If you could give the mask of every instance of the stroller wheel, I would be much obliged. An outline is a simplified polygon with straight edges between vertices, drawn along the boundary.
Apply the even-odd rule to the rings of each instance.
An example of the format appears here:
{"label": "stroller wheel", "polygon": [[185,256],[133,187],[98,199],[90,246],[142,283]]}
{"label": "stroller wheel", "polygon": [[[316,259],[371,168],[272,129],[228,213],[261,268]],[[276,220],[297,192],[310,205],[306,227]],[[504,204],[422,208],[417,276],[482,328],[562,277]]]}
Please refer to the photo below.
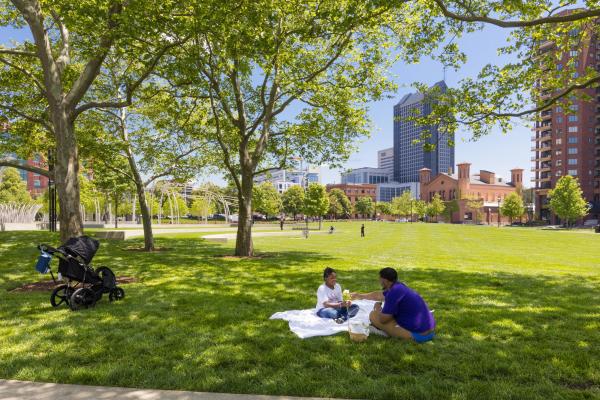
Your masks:
{"label": "stroller wheel", "polygon": [[87,308],[91,306],[95,305],[95,295],[94,291],[89,288],[80,288],[75,290],[72,295],[69,304],[71,309],[74,311],[78,310],[82,308]]}
{"label": "stroller wheel", "polygon": [[65,302],[68,306],[71,297],[74,291],[74,289],[65,284],[63,284],[56,287],[53,291],[50,298],[50,302],[53,307],[57,307]]}
{"label": "stroller wheel", "polygon": [[118,301],[124,298],[125,297],[125,293],[123,289],[119,287],[117,287],[112,290],[111,291],[109,295],[109,299],[111,302],[114,301]]}

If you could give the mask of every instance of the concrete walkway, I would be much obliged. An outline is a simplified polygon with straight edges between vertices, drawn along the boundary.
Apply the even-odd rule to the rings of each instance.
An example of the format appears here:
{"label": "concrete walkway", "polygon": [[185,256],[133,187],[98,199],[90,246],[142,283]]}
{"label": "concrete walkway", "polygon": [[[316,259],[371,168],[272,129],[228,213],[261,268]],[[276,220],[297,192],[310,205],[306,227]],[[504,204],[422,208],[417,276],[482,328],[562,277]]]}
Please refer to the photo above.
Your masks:
{"label": "concrete walkway", "polygon": [[78,400],[83,399],[106,400],[118,399],[135,400],[301,400],[323,400],[325,399],[274,396],[231,394],[162,390],[135,389],[112,387],[90,386],[47,383],[41,383],[0,379],[0,400]]}
{"label": "concrete walkway", "polygon": [[[258,237],[275,236],[295,236],[300,237],[303,235],[303,231],[299,230],[289,230],[285,231],[261,232],[252,232],[252,237],[254,238]],[[225,233],[219,234],[204,235],[203,239],[210,241],[225,242],[236,239],[237,233]],[[309,237],[314,234],[321,234],[328,233],[327,229],[320,231],[309,231]]]}

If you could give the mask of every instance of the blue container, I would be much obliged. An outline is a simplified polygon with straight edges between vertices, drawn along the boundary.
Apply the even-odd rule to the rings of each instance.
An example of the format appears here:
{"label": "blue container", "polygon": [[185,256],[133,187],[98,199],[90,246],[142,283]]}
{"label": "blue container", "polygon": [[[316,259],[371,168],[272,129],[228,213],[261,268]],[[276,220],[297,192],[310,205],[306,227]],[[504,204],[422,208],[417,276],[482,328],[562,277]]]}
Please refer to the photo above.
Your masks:
{"label": "blue container", "polygon": [[35,267],[38,272],[42,274],[47,274],[50,270],[50,264],[52,259],[52,255],[42,251],[41,255],[39,257]]}

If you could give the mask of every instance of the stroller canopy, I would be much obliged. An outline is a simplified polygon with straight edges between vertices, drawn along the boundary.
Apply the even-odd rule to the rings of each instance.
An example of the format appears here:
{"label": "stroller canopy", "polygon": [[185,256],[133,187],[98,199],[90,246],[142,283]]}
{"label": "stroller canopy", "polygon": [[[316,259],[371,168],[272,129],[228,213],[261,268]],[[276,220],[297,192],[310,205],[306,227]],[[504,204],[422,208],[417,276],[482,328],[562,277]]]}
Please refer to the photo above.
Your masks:
{"label": "stroller canopy", "polygon": [[63,250],[75,257],[79,256],[84,260],[85,264],[89,264],[93,258],[97,251],[99,247],[99,241],[96,240],[87,236],[82,236],[71,238],[58,248],[61,250]]}

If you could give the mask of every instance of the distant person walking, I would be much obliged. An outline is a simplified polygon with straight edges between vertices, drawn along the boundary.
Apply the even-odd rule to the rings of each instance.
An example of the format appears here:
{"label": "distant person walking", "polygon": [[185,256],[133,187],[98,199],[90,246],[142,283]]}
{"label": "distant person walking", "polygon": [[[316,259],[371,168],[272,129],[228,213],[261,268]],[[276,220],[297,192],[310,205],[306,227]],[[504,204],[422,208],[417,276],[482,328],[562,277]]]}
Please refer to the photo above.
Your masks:
{"label": "distant person walking", "polygon": [[365,237],[365,227],[363,223],[361,226],[361,237]]}
{"label": "distant person walking", "polygon": [[280,229],[283,230],[284,224],[284,219],[282,216],[280,219]]}

